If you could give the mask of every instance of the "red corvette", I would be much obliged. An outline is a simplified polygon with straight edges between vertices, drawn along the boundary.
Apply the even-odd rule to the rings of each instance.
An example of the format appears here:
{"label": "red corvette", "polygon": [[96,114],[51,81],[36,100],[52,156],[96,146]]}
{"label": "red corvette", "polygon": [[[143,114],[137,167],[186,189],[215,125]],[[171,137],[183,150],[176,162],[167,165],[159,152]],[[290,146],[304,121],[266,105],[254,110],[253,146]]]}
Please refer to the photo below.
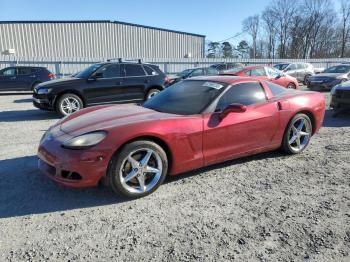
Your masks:
{"label": "red corvette", "polygon": [[289,154],[301,153],[308,145],[311,137],[320,129],[325,114],[325,97],[317,92],[304,92],[286,89],[275,84],[246,77],[217,76],[193,78],[176,83],[142,105],[106,105],[86,108],[62,119],[48,130],[41,140],[38,151],[39,167],[43,173],[61,184],[74,187],[96,186],[102,178],[114,191],[129,197],[140,197],[151,193],[162,183],[167,175],[175,175],[180,173],[227,160],[271,150],[282,148]]}
{"label": "red corvette", "polygon": [[239,70],[235,69],[231,71],[226,71],[223,75],[248,76],[253,77],[257,79],[262,80],[268,81],[282,86],[288,88],[293,89],[297,89],[299,86],[297,79],[284,73],[283,72],[271,67],[263,66],[250,66],[252,67],[247,67]]}

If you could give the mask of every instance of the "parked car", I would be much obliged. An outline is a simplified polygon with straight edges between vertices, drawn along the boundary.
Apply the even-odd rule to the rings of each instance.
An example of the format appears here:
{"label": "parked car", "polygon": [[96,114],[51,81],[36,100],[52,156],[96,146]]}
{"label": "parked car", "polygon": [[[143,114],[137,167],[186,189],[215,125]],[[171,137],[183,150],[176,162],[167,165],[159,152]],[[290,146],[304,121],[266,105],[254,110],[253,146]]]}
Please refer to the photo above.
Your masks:
{"label": "parked car", "polygon": [[224,75],[233,75],[240,76],[253,77],[257,79],[269,81],[287,88],[293,89],[297,89],[299,85],[297,80],[295,78],[285,74],[281,71],[277,70],[277,69],[265,66],[250,66],[252,67],[248,67],[241,69],[236,69],[230,70],[225,72]]}
{"label": "parked car", "polygon": [[32,91],[38,84],[54,79],[55,75],[48,70],[47,68],[43,67],[21,66],[14,66],[12,67],[7,67],[1,70],[0,71],[0,91]]}
{"label": "parked car", "polygon": [[170,85],[174,84],[184,79],[185,79],[198,76],[205,76],[218,75],[219,73],[220,72],[216,69],[211,67],[198,67],[196,68],[186,69],[176,75],[176,77],[170,79],[169,84]]}
{"label": "parked car", "polygon": [[285,63],[277,64],[273,67],[275,68],[282,71],[291,76],[295,78],[300,82],[301,82],[305,85],[307,85],[309,77],[315,74],[315,70],[312,64],[308,63],[303,63],[299,62],[301,63]]}
{"label": "parked car", "polygon": [[336,85],[340,84],[340,83],[348,81],[350,78],[350,65],[342,64],[343,65],[339,65],[331,67],[325,70],[321,73],[313,76],[309,78],[308,88],[313,89],[322,89],[329,90]]}
{"label": "parked car", "polygon": [[246,77],[218,76],[192,78],[176,83],[142,105],[109,105],[87,108],[59,121],[46,132],[40,142],[38,153],[40,170],[51,179],[63,185],[74,187],[83,187],[96,186],[102,180],[116,192],[132,198],[145,196],[156,190],[168,175],[175,175],[205,166],[240,157],[281,148],[288,154],[297,154],[306,149],[311,138],[321,127],[325,111],[325,96],[318,92],[305,92],[290,90],[269,82]]}
{"label": "parked car", "polygon": [[350,111],[350,81],[346,81],[333,87],[331,91],[331,98],[330,107],[333,108],[334,112],[334,116],[335,116],[340,113],[346,111]]}
{"label": "parked car", "polygon": [[215,64],[210,66],[211,68],[215,68],[216,69],[220,72],[226,72],[224,71],[236,68],[244,68],[244,65],[241,63],[218,63],[220,64]]}
{"label": "parked car", "polygon": [[148,64],[124,62],[107,62],[95,64],[78,73],[74,77],[70,77],[40,84],[34,90],[33,99],[33,103],[37,108],[47,110],[54,110],[62,116],[68,115],[88,106],[112,103],[118,103],[139,102],[149,99],[163,90],[168,81],[166,75],[160,70],[158,66]]}

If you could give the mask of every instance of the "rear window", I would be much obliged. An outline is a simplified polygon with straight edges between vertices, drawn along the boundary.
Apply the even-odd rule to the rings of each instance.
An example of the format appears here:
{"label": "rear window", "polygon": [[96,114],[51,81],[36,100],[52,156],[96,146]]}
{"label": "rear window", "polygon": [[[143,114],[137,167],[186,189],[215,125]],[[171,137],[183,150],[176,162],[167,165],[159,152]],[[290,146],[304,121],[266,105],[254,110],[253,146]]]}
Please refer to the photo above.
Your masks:
{"label": "rear window", "polygon": [[141,65],[129,64],[125,64],[124,66],[125,76],[129,77],[136,76],[145,76],[145,72],[142,67]]}
{"label": "rear window", "polygon": [[145,70],[148,75],[157,75],[158,74],[157,71],[149,66],[143,65],[145,66],[143,66]]}
{"label": "rear window", "polygon": [[32,73],[32,69],[30,68],[17,68],[18,75],[28,75]]}
{"label": "rear window", "polygon": [[292,91],[290,90],[289,90],[279,85],[269,82],[264,82],[269,88],[271,91],[273,95],[274,96],[278,96],[287,92]]}

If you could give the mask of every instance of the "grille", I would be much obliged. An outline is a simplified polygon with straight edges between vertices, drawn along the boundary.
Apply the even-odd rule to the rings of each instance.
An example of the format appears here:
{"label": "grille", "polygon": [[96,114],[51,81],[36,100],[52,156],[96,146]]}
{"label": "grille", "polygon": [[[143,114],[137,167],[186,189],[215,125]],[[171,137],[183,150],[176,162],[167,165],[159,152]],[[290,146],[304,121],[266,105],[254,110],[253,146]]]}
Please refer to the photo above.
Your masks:
{"label": "grille", "polygon": [[346,99],[350,99],[350,91],[346,90],[337,90],[336,95],[337,98]]}

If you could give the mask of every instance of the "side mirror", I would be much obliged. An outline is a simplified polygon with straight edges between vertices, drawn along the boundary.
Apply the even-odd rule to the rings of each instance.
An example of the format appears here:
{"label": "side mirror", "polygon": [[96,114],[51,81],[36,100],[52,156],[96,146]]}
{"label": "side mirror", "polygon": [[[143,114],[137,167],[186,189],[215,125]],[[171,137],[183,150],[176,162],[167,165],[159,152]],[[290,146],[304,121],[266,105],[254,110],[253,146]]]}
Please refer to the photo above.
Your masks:
{"label": "side mirror", "polygon": [[245,105],[239,104],[230,104],[219,114],[219,118],[222,119],[223,119],[228,115],[233,112],[242,113],[246,111],[247,107]]}
{"label": "side mirror", "polygon": [[278,79],[282,77],[282,74],[278,74],[275,78],[276,79]]}
{"label": "side mirror", "polygon": [[102,78],[103,76],[103,74],[101,73],[95,73],[91,75],[88,79],[89,83],[90,82],[96,81],[98,78]]}

